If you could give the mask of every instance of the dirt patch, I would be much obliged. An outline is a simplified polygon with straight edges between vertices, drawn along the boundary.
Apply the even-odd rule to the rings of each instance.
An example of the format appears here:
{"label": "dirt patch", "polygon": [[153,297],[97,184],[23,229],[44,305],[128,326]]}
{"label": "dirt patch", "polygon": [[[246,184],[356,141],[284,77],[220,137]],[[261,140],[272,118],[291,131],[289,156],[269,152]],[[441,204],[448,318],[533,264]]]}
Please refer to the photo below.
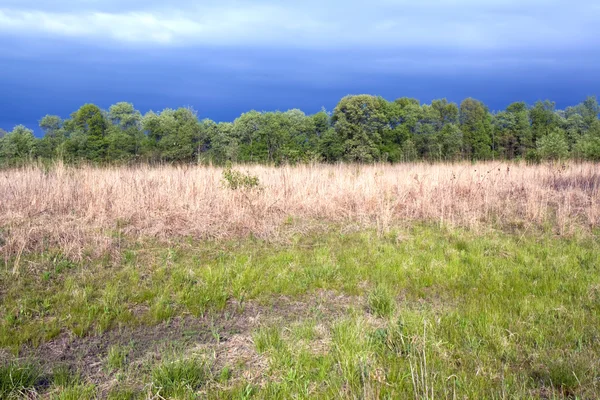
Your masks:
{"label": "dirt patch", "polygon": [[[127,349],[128,376],[133,372],[144,373],[170,349],[185,355],[201,352],[210,352],[214,357],[213,363],[215,370],[228,366],[244,365],[244,370],[236,373],[249,381],[259,384],[260,375],[268,366],[267,361],[255,351],[251,333],[260,326],[275,324],[288,324],[310,318],[325,318],[331,321],[346,313],[352,308],[361,307],[363,300],[359,297],[348,296],[329,291],[322,291],[313,295],[294,299],[283,296],[275,297],[267,304],[230,302],[224,312],[203,317],[181,316],[153,326],[121,327],[96,336],[78,337],[66,333],[36,348],[24,347],[19,357],[39,363],[48,375],[58,366],[63,366],[79,373],[86,380],[96,384],[105,395],[115,381],[113,372],[108,368],[107,359],[110,347],[117,346]],[[0,358],[10,359],[10,355],[0,349]]]}

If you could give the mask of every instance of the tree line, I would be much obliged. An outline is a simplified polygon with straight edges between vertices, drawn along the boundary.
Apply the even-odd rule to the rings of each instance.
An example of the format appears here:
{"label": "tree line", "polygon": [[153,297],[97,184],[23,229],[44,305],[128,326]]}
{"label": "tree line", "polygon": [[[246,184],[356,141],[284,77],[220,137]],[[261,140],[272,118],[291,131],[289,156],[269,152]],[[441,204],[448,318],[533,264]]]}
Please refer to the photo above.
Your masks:
{"label": "tree line", "polygon": [[469,98],[458,104],[443,99],[424,104],[413,98],[400,98],[394,101],[371,95],[353,95],[342,98],[331,114],[323,110],[310,116],[297,109],[281,112],[246,112],[232,122],[215,122],[209,119],[200,120],[192,108],[166,109],[158,113],[151,111],[143,115],[130,103],[120,102],[104,110],[93,104],[85,104],[66,119],[47,114],[38,124],[44,133],[43,138],[36,138],[31,130],[20,124],[8,133],[0,130],[0,165],[13,166],[37,160],[61,160],[65,162],[120,163],[144,162],[203,163],[223,164],[231,162],[275,164],[309,162],[378,162],[522,159],[532,162],[569,158],[600,161],[600,108],[596,97],[589,97],[579,104],[559,111],[551,101],[539,101],[532,106],[519,102],[511,104],[503,111],[493,113],[480,101]]}

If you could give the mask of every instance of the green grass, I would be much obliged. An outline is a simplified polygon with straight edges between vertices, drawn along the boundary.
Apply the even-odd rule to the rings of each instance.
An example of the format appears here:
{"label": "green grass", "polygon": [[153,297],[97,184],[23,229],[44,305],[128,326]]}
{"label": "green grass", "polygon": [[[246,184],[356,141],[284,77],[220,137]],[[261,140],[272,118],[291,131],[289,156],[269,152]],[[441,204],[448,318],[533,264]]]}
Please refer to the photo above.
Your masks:
{"label": "green grass", "polygon": [[203,361],[195,359],[180,359],[176,360],[168,360],[157,366],[152,371],[152,389],[155,394],[168,398],[194,398],[194,392],[201,388],[207,379],[208,373]]}
{"label": "green grass", "polygon": [[37,394],[37,390],[43,383],[41,370],[36,364],[28,363],[9,362],[0,366],[0,398],[19,398]]}
{"label": "green grass", "polygon": [[107,366],[112,370],[117,370],[122,368],[126,364],[128,352],[129,351],[127,348],[117,345],[113,345],[115,346],[110,347],[108,352],[107,359]]}
{"label": "green grass", "polygon": [[[415,226],[380,236],[373,230],[346,234],[334,232],[294,238],[288,245],[270,244],[254,239],[233,242],[213,241],[183,241],[169,246],[148,241],[124,245],[120,263],[95,258],[74,264],[49,250],[46,254],[23,255],[21,263],[30,267],[14,277],[8,264],[0,273],[0,346],[17,354],[26,346],[39,346],[63,332],[84,338],[108,332],[150,326],[185,316],[213,318],[224,323],[236,313],[252,312],[253,307],[261,306],[266,320],[241,332],[206,328],[212,344],[202,348],[204,359],[188,358],[190,347],[174,345],[174,357],[145,359],[140,370],[129,356],[131,348],[115,343],[99,356],[108,368],[107,380],[118,379],[113,398],[139,397],[149,387],[164,397],[255,398],[599,398],[600,390],[600,245],[596,236],[557,237],[543,234],[517,235]],[[248,337],[247,359],[221,359],[232,335],[238,333]],[[93,393],[103,382],[86,380],[60,384],[56,375],[52,387],[71,393]],[[45,390],[30,379],[16,384],[6,384],[5,366],[0,371],[2,390],[7,394],[26,388]],[[300,305],[287,309],[280,307],[296,302]]]}
{"label": "green grass", "polygon": [[83,384],[79,385],[69,386],[62,388],[60,388],[58,393],[55,394],[51,397],[55,400],[91,400],[96,398],[96,387],[91,384]]}

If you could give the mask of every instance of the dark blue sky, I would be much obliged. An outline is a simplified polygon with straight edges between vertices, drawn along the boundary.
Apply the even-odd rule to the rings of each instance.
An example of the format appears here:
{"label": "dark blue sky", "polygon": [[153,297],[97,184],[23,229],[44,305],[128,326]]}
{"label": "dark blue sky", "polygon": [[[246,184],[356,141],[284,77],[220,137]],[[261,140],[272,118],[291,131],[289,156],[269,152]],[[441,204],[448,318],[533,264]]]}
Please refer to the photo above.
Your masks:
{"label": "dark blue sky", "polygon": [[[38,120],[47,113],[66,117],[87,101],[105,108],[119,101],[131,102],[143,112],[171,107],[192,106],[201,116],[219,121],[232,120],[244,111],[299,108],[310,114],[324,107],[330,111],[344,94],[371,93],[391,99],[403,96],[415,97],[425,102],[444,97],[457,102],[471,96],[483,101],[496,111],[515,101],[534,102],[548,97],[560,107],[576,104],[587,96],[600,94],[599,7],[592,2],[576,2],[494,0],[483,6],[471,0],[419,2],[377,0],[367,9],[336,1],[321,7],[321,12],[307,11],[320,3],[292,2],[284,7],[272,1],[210,3],[199,8],[188,1],[166,9],[156,3],[131,0],[116,1],[54,2],[1,0],[0,11],[0,128],[7,130],[20,123],[36,129]],[[346,14],[335,14],[336,6],[346,5]]]}

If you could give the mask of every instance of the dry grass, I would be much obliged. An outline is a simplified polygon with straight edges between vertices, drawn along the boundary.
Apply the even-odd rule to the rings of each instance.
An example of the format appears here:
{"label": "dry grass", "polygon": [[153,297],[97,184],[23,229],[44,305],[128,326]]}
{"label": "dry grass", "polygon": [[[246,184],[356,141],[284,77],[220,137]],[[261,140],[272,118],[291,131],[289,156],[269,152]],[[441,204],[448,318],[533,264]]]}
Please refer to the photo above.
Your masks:
{"label": "dry grass", "polygon": [[526,229],[543,226],[550,227],[558,234],[569,234],[576,230],[589,230],[598,227],[600,220],[600,176],[598,164],[581,164],[529,166],[522,164],[480,163],[472,164],[334,165],[312,165],[292,167],[249,166],[237,168],[258,175],[263,190],[248,192],[229,190],[222,185],[222,169],[215,167],[187,166],[76,168],[58,165],[48,169],[36,166],[0,171],[0,250],[6,258],[13,257],[18,261],[23,252],[43,250],[49,246],[57,246],[70,257],[84,257],[84,247],[101,252],[115,246],[115,232],[134,236],[150,236],[162,239],[177,236],[224,238],[250,234],[269,239],[280,237],[283,226],[300,226],[311,221],[374,227],[383,232],[395,224],[407,221],[425,221],[480,229],[491,227]]}

